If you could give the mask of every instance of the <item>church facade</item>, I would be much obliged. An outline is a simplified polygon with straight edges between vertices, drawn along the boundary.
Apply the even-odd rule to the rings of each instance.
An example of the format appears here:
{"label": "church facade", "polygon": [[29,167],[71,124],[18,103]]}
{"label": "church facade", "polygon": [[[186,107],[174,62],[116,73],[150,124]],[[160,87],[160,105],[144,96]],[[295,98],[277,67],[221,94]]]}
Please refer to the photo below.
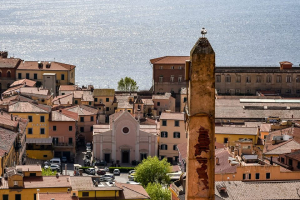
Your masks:
{"label": "church facade", "polygon": [[118,162],[122,164],[126,163],[130,164],[134,161],[140,161],[149,156],[157,156],[158,148],[158,143],[157,139],[158,135],[157,125],[141,125],[129,112],[125,111],[121,111],[110,116],[109,123],[108,125],[94,125],[93,130],[93,154],[95,158],[100,160],[104,160],[108,163],[114,162]]}

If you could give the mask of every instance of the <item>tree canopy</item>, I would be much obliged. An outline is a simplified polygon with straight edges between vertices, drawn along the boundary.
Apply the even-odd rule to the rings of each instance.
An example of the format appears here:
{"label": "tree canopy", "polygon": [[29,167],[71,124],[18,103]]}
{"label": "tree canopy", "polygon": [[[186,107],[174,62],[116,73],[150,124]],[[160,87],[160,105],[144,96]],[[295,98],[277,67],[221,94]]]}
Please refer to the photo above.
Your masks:
{"label": "tree canopy", "polygon": [[128,77],[123,78],[125,79],[121,78],[121,79],[118,83],[118,90],[128,92],[137,91],[138,89],[138,87],[136,81],[135,82],[132,78]]}
{"label": "tree canopy", "polygon": [[167,189],[169,188],[163,187],[159,184],[157,183],[149,183],[147,187],[146,186],[146,190],[151,199],[164,200],[171,199],[171,194],[170,190]]}
{"label": "tree canopy", "polygon": [[149,156],[147,159],[145,159],[136,167],[135,180],[136,181],[141,183],[143,187],[146,187],[149,183],[153,183],[166,184],[170,183],[170,177],[166,174],[170,172],[171,168],[170,163],[168,163],[166,159],[160,160],[156,156],[154,157]]}

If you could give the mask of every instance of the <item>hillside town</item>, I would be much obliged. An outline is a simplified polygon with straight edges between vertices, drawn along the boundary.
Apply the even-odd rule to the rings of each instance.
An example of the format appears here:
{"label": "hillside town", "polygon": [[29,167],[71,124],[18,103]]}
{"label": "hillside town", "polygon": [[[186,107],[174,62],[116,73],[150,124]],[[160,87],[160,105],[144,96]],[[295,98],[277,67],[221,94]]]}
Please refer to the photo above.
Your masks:
{"label": "hillside town", "polygon": [[[138,184],[129,172],[109,171],[108,167],[135,167],[149,156],[164,159],[171,165],[171,183],[168,187],[173,200],[187,199],[193,187],[198,187],[191,177],[198,177],[205,186],[205,192],[217,199],[246,199],[250,196],[254,199],[300,199],[300,173],[300,68],[287,61],[278,61],[278,66],[268,67],[222,67],[214,66],[214,51],[205,37],[201,37],[194,47],[190,56],[164,56],[150,60],[153,70],[153,85],[148,91],[122,91],[109,88],[97,88],[93,85],[76,85],[75,65],[51,61],[27,61],[20,58],[9,57],[7,51],[0,51],[0,88],[1,92],[0,109],[0,195],[3,200],[20,199],[34,200],[67,199],[151,199],[144,187]],[[42,171],[46,168],[60,172],[53,176],[43,176]],[[196,161],[208,167],[192,173]],[[192,156],[192,149],[201,144],[202,154]],[[201,140],[191,133],[195,127],[200,127]],[[205,137],[205,131],[209,132],[209,136]]]}

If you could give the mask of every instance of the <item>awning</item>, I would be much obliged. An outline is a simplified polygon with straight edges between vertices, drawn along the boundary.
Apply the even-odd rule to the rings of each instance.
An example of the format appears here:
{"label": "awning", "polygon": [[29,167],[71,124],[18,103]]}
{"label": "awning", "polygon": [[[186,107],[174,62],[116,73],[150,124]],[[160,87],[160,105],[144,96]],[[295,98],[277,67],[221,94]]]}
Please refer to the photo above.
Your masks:
{"label": "awning", "polygon": [[51,145],[52,143],[52,138],[26,138],[26,143],[29,144],[45,145]]}

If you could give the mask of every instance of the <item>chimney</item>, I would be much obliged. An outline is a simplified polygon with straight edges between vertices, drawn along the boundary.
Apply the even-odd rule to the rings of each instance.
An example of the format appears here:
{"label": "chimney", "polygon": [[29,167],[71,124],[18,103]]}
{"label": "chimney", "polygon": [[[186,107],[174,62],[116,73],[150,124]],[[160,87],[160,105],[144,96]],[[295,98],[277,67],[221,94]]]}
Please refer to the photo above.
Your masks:
{"label": "chimney", "polygon": [[270,165],[273,165],[273,156],[271,156],[270,161]]}
{"label": "chimney", "polygon": [[39,69],[43,68],[43,63],[40,61],[38,61],[38,67]]}
{"label": "chimney", "polygon": [[287,69],[292,69],[292,65],[294,64],[288,61],[283,61],[281,62],[280,63],[280,70]]}
{"label": "chimney", "polygon": [[40,200],[39,195],[39,193],[40,189],[37,189],[37,193],[36,198],[38,200]]}
{"label": "chimney", "polygon": [[216,165],[220,165],[219,161],[219,157],[216,157]]}

